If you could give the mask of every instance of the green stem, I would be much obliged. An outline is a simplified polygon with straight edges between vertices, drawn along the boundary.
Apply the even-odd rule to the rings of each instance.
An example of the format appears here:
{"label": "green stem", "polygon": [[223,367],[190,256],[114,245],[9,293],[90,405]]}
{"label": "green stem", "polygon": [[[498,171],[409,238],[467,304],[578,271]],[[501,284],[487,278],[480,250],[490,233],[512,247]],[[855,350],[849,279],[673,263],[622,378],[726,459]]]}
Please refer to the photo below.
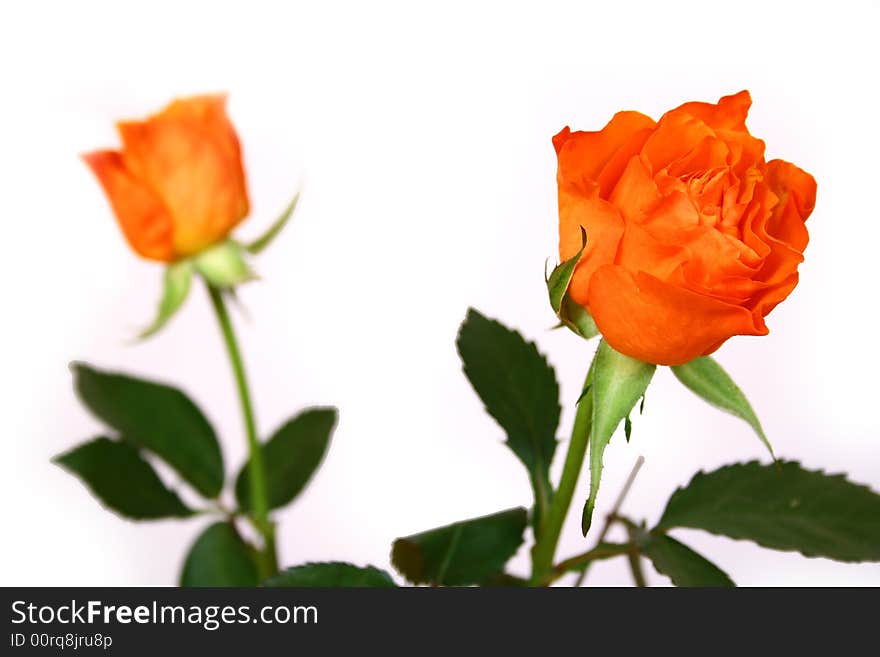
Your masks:
{"label": "green stem", "polygon": [[571,571],[587,568],[593,561],[602,560],[622,555],[627,555],[631,552],[631,548],[630,544],[613,545],[605,544],[596,547],[582,554],[572,557],[561,562],[554,567],[552,575],[545,580],[544,584],[549,584]]}
{"label": "green stem", "polygon": [[534,493],[536,514],[534,525],[535,536],[541,535],[544,525],[550,504],[552,493],[548,479],[547,472],[539,469],[536,473],[531,473],[531,480]]}
{"label": "green stem", "polygon": [[263,455],[257,435],[256,427],[249,389],[241,355],[231,321],[220,289],[210,284],[206,283],[212,305],[215,311],[229,356],[237,386],[246,431],[249,454],[249,472],[250,496],[253,522],[263,539],[263,549],[261,553],[261,569],[265,578],[277,573],[277,558],[275,546],[274,526],[269,518],[268,496]]}
{"label": "green stem", "polygon": [[[536,586],[542,584],[549,576],[553,568],[553,561],[564,521],[568,512],[586,453],[591,431],[593,410],[592,395],[586,394],[579,400],[568,450],[559,485],[553,497],[540,534],[532,551],[532,572],[531,585]],[[583,390],[587,390],[592,383],[592,366],[586,377]]]}
{"label": "green stem", "polygon": [[646,587],[647,585],[641,563],[641,556],[637,549],[633,549],[628,554],[628,559],[635,586],[638,587]]}

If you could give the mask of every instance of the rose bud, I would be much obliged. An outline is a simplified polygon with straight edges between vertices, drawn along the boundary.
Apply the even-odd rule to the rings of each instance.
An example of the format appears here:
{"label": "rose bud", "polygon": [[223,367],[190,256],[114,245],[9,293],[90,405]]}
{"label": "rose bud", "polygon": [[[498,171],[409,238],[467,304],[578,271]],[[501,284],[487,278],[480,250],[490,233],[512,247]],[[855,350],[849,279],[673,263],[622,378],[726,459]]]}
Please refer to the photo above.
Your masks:
{"label": "rose bud", "polygon": [[170,262],[196,254],[225,239],[231,230],[248,214],[249,205],[238,137],[226,114],[224,95],[209,95],[176,100],[159,113],[142,121],[125,121],[117,125],[122,143],[122,150],[99,150],[83,156],[105,190],[122,231],[133,250],[147,259]]}
{"label": "rose bud", "polygon": [[[657,122],[638,112],[620,112],[599,132],[571,132],[567,127],[552,139],[558,156],[560,255],[564,262],[582,251],[567,289],[567,299],[588,312],[606,341],[618,352],[649,363],[676,365],[713,352],[733,335],[767,335],[764,317],[795,288],[808,237],[804,223],[814,208],[817,184],[812,176],[784,160],[764,161],[764,142],[752,136],[744,124],[752,100],[747,90],[712,103],[690,102],[668,112]],[[586,233],[586,246],[582,240],[582,226]]]}

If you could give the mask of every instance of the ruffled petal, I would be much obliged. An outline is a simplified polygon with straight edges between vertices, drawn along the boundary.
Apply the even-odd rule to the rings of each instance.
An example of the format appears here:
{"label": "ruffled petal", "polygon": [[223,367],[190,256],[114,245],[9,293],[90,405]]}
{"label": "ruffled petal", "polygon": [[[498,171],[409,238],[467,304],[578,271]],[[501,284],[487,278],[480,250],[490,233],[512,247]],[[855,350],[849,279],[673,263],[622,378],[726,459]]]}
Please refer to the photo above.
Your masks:
{"label": "ruffled petal", "polygon": [[796,270],[781,281],[774,285],[768,286],[763,290],[753,296],[749,304],[753,311],[756,321],[760,318],[766,317],[769,313],[793,291],[797,284],[800,276]]}
{"label": "ruffled petal", "polygon": [[[761,265],[754,278],[765,283],[770,287],[777,285],[789,277],[803,260],[803,255],[801,251],[778,239],[768,231],[769,222],[779,214],[781,202],[775,193],[766,185],[762,185],[757,188],[753,202],[744,225],[745,233],[756,245],[760,245],[760,251],[762,258]],[[798,218],[797,222],[804,231],[803,222]],[[802,243],[806,246],[806,234]]]}
{"label": "ruffled petal", "polygon": [[700,226],[700,214],[691,199],[683,191],[674,191],[666,195],[642,220],[642,225],[657,239],[669,244],[682,243],[690,238],[693,229]]}
{"label": "ruffled petal", "polygon": [[713,135],[704,138],[689,152],[668,165],[668,175],[679,178],[702,174],[708,171],[726,168],[730,155],[730,148],[727,143]]}
{"label": "ruffled petal", "polygon": [[635,222],[641,220],[644,214],[654,208],[662,199],[661,195],[649,171],[638,156],[630,157],[630,159],[613,189],[609,200],[616,207],[627,222]]}
{"label": "ruffled petal", "polygon": [[[567,126],[552,139],[558,158],[558,179],[561,184],[571,184],[579,187],[584,191],[590,191],[598,182],[604,168],[609,165],[622,148],[637,153],[648,131],[656,124],[651,118],[637,112],[627,111],[617,113],[601,131],[593,132],[578,131],[572,133]],[[613,183],[613,165],[603,178],[603,184],[610,187]]]}
{"label": "ruffled petal", "polygon": [[607,200],[632,159],[639,154],[651,132],[653,128],[644,128],[633,133],[630,137],[615,153],[602,168],[597,180],[600,197]]}
{"label": "ruffled petal", "polygon": [[652,173],[660,172],[674,162],[686,156],[701,144],[704,140],[716,137],[715,133],[704,121],[685,113],[676,114],[669,112],[658,123],[656,128],[645,142],[641,152],[642,159]]}
{"label": "ruffled petal", "polygon": [[767,232],[775,238],[802,253],[808,244],[808,234],[804,223],[813,211],[816,199],[817,187],[815,179],[809,174],[792,164],[776,158],[767,164],[767,183],[770,189],[779,199],[767,224]]}
{"label": "ruffled petal", "polygon": [[735,94],[722,97],[717,104],[701,102],[688,102],[666,113],[663,118],[682,114],[696,117],[714,130],[745,130],[745,122],[752,102],[750,94],[746,89]]}

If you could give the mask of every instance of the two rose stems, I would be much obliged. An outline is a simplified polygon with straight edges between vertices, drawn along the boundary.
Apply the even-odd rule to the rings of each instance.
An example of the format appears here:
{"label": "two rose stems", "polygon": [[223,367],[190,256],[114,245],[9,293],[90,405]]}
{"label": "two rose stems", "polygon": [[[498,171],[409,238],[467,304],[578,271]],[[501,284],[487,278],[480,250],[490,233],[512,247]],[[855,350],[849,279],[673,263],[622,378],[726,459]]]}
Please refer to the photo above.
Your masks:
{"label": "two rose stems", "polygon": [[[586,395],[579,401],[561,479],[548,508],[540,509],[541,522],[536,542],[532,549],[532,575],[529,583],[533,586],[547,586],[572,567],[584,565],[576,584],[580,584],[591,561],[609,556],[599,547],[611,524],[643,461],[640,457],[605,524],[594,549],[565,561],[554,567],[553,561],[563,525],[569,509],[588,447],[592,421],[592,395]],[[243,361],[230,316],[221,289],[206,283],[211,304],[216,315],[231,364],[240,402],[249,453],[249,477],[251,508],[249,517],[262,539],[262,547],[258,552],[258,566],[263,580],[278,572],[275,527],[269,516],[268,493],[263,455],[258,436],[249,387]],[[540,496],[538,504],[547,507],[546,496]],[[590,385],[591,369],[584,383],[584,390]]]}

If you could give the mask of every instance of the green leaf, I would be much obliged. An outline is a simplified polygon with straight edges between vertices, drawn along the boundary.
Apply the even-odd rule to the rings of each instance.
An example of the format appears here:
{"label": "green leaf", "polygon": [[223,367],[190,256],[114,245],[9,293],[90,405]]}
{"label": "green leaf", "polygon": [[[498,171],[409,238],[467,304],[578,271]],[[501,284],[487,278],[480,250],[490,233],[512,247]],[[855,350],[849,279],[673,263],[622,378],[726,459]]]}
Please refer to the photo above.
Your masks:
{"label": "green leaf", "polygon": [[128,518],[140,520],[190,516],[194,512],[186,507],[177,494],[164,485],[150,464],[142,458],[137,449],[128,444],[114,441],[104,437],[99,437],[55,458],[54,462],[80,478],[106,507]]}
{"label": "green leaf", "polygon": [[548,291],[551,306],[555,314],[560,315],[563,303],[565,297],[576,267],[586,246],[587,240],[586,230],[581,225],[582,244],[581,249],[572,257],[558,265],[546,280]]}
{"label": "green leaf", "polygon": [[184,260],[169,265],[165,270],[164,276],[163,295],[160,301],[156,317],[150,325],[139,334],[138,339],[145,339],[159,332],[173,315],[177,312],[187,298],[191,285],[193,266],[191,260]]}
{"label": "green leaf", "polygon": [[232,288],[239,284],[254,280],[256,276],[245,259],[245,248],[231,239],[208,248],[197,255],[193,260],[195,268],[210,284],[218,288],[225,289]]}
{"label": "green leaf", "polygon": [[708,403],[745,421],[752,427],[775,460],[772,447],[765,434],[758,419],[745,396],[717,361],[707,355],[681,365],[671,367],[674,374],[684,385]]}
{"label": "green leaf", "polygon": [[669,501],[657,528],[666,530],[677,527],[695,528],[737,539],[750,540],[770,549],[796,551],[808,556],[820,556],[842,561],[880,561],[880,495],[866,487],[850,482],[842,475],[828,475],[818,471],[805,470],[797,462],[781,461],[775,464],[763,465],[756,462],[729,465],[710,473],[698,473],[686,487],[677,490]]}
{"label": "green leaf", "polygon": [[528,514],[525,508],[516,508],[490,515],[457,523],[395,540],[392,550],[392,564],[409,582],[456,586],[477,584],[501,572],[505,564],[516,552],[523,541],[523,533],[527,524]]}
{"label": "green leaf", "polygon": [[206,528],[193,544],[186,558],[180,580],[180,585],[184,587],[251,587],[259,584],[259,574],[254,558],[254,549],[244,542],[232,524],[228,522],[218,522]]}
{"label": "green leaf", "polygon": [[147,449],[162,458],[201,493],[210,498],[216,497],[222,488],[224,477],[222,454],[213,428],[197,406],[179,389],[117,373],[103,372],[81,363],[73,363],[75,386],[80,398],[94,415],[119,433],[123,440]]}
{"label": "green leaf", "polygon": [[654,373],[656,366],[635,359],[617,352],[603,340],[599,344],[592,366],[592,397],[593,401],[591,434],[589,443],[591,480],[589,496],[584,508],[582,519],[582,531],[585,536],[590,527],[602,473],[604,451],[618,425],[627,417],[637,402],[645,393]]}
{"label": "green leaf", "polygon": [[358,567],[348,563],[340,562],[327,562],[323,563],[309,563],[304,565],[288,568],[267,580],[263,585],[267,587],[353,587],[376,588],[392,588],[397,586],[388,573],[372,566]]}
{"label": "green leaf", "polygon": [[725,572],[684,544],[660,532],[654,532],[647,535],[647,539],[640,547],[640,552],[650,559],[658,572],[669,577],[675,586],[684,587],[734,587],[734,583]]}
{"label": "green leaf", "polygon": [[457,346],[464,368],[464,372],[484,404],[487,411],[506,432],[508,446],[528,469],[538,509],[547,504],[551,493],[549,482],[549,468],[556,446],[556,432],[560,417],[559,393],[554,371],[534,344],[523,339],[521,335],[471,308],[459,332]]}
{"label": "green leaf", "polygon": [[300,193],[298,190],[292,200],[280,215],[270,227],[262,236],[245,246],[249,252],[256,255],[261,252],[270,245],[286,225],[293,214],[299,201]]}
{"label": "green leaf", "polygon": [[479,583],[479,586],[485,588],[520,588],[529,586],[528,580],[505,572],[501,572],[491,575]]}
{"label": "green leaf", "polygon": [[[304,411],[280,427],[262,447],[264,459],[269,509],[280,507],[291,502],[305,487],[324,457],[337,419],[336,408],[312,408]],[[238,476],[235,488],[236,496],[242,509],[250,511],[250,474],[248,461],[242,468]]]}

